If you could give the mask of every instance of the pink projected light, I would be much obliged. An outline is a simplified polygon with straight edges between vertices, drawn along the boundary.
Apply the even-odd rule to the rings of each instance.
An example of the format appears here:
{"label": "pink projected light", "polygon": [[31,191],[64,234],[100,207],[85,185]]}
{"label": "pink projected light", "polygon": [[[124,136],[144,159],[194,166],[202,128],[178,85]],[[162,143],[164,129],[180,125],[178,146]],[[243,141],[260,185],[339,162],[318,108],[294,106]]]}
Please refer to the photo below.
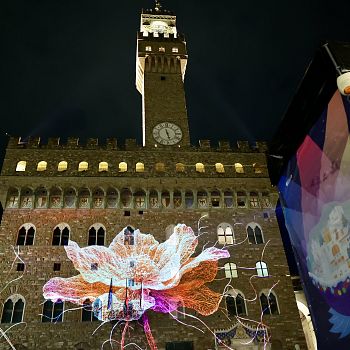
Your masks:
{"label": "pink projected light", "polygon": [[[217,260],[230,257],[228,250],[211,247],[204,250],[197,256],[192,258],[198,243],[198,238],[190,227],[178,223],[169,239],[163,243],[159,243],[151,234],[143,234],[129,227],[124,228],[113,240],[109,247],[99,246],[92,246],[81,248],[74,241],[70,241],[65,248],[68,257],[73,263],[79,274],[69,278],[56,277],[49,280],[43,287],[44,299],[68,301],[82,306],[88,298],[93,304],[93,312],[100,321],[125,321],[125,328],[130,321],[137,320],[142,321],[147,340],[151,349],[157,349],[145,311],[150,310],[162,313],[169,313],[183,306],[194,310],[203,315],[209,315],[216,312],[223,295],[209,289],[205,284],[212,281],[216,276],[218,267]],[[120,345],[124,344],[123,338]]]}

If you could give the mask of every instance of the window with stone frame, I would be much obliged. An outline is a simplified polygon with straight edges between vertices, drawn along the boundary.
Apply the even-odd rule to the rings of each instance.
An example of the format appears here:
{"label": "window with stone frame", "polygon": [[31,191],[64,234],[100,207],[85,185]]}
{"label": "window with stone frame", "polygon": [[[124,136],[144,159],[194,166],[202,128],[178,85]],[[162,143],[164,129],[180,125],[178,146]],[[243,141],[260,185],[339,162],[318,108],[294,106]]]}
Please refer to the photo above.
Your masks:
{"label": "window with stone frame", "polygon": [[179,51],[178,47],[173,47],[172,49],[172,53],[178,53]]}
{"label": "window with stone frame", "polygon": [[125,162],[120,162],[118,168],[119,168],[119,172],[127,172],[128,168],[128,164]]}
{"label": "window with stone frame", "polygon": [[132,194],[130,190],[131,189],[125,188],[121,190],[121,203],[124,208],[130,208],[132,205]]}
{"label": "window with stone frame", "polygon": [[235,240],[234,236],[234,232],[232,227],[230,224],[226,223],[220,223],[217,228],[217,232],[218,240],[219,244],[233,244]]}
{"label": "window with stone frame", "polygon": [[83,172],[88,170],[88,162],[84,161],[83,161],[81,162],[80,162],[78,166],[78,170],[79,172]]}
{"label": "window with stone frame", "polygon": [[230,262],[224,265],[225,277],[228,278],[238,278],[237,264]]}
{"label": "window with stone frame", "polygon": [[107,172],[109,168],[109,167],[108,163],[103,161],[104,162],[100,162],[99,165],[98,169],[99,171],[100,172]]}
{"label": "window with stone frame", "polygon": [[118,193],[116,189],[111,187],[107,189],[106,196],[106,204],[107,208],[117,208],[118,204]]}
{"label": "window with stone frame", "polygon": [[271,314],[275,315],[280,314],[277,297],[275,293],[272,291],[265,290],[267,291],[263,291],[260,295],[260,301],[262,313],[265,315]]}
{"label": "window with stone frame", "polygon": [[78,207],[84,209],[89,209],[90,207],[90,198],[91,194],[89,189],[87,188],[80,188],[78,192]]}
{"label": "window with stone frame", "polygon": [[203,163],[196,163],[195,167],[196,171],[196,172],[203,173],[205,172],[205,168]]}
{"label": "window with stone frame", "polygon": [[37,171],[39,172],[46,171],[47,169],[47,162],[45,161],[40,161],[39,163],[38,161],[37,167]]}
{"label": "window with stone frame", "polygon": [[176,167],[176,172],[185,172],[185,165],[182,163],[176,163],[175,169]]}
{"label": "window with stone frame", "polygon": [[271,202],[269,192],[262,192],[262,196],[261,199],[263,208],[271,208]]}
{"label": "window with stone frame", "polygon": [[68,243],[70,236],[70,229],[68,225],[63,223],[61,223],[54,228],[53,232],[52,245],[55,246],[64,246],[68,245]]}
{"label": "window with stone frame", "polygon": [[134,229],[130,226],[126,226],[128,227],[124,229],[124,245],[129,246],[134,245],[135,243]]}
{"label": "window with stone frame", "polygon": [[224,165],[221,163],[216,163],[215,165],[215,169],[217,173],[225,173]]}
{"label": "window with stone frame", "polygon": [[19,190],[16,188],[11,188],[8,190],[6,206],[8,208],[18,208],[19,202]]}
{"label": "window with stone frame", "polygon": [[57,187],[53,187],[50,191],[50,207],[53,208],[61,208],[62,206],[62,191],[61,189]]}
{"label": "window with stone frame", "polygon": [[262,244],[264,243],[264,239],[262,230],[260,226],[257,223],[253,222],[248,224],[246,230],[247,230],[248,242],[251,244]]}
{"label": "window with stone frame", "polygon": [[259,261],[257,262],[256,263],[256,268],[257,276],[260,277],[267,277],[269,276],[268,267],[267,269],[267,264],[263,261]]}
{"label": "window with stone frame", "polygon": [[155,171],[158,172],[165,172],[165,164],[161,162],[159,162],[155,164]]}
{"label": "window with stone frame", "polygon": [[152,47],[150,46],[146,46],[145,49],[145,51],[150,52],[152,51]]}
{"label": "window with stone frame", "polygon": [[259,196],[257,192],[250,192],[249,197],[250,207],[253,208],[259,208],[260,206],[259,200]]}
{"label": "window with stone frame", "polygon": [[152,208],[159,208],[159,203],[158,192],[155,190],[151,190],[149,194],[149,207]]}
{"label": "window with stone frame", "polygon": [[188,208],[192,208],[194,204],[194,199],[193,192],[191,190],[187,190],[185,193],[185,207]]}
{"label": "window with stone frame", "polygon": [[89,228],[88,235],[88,246],[95,245],[104,246],[105,242],[105,235],[106,231],[105,227],[101,224],[94,224]]}
{"label": "window with stone frame", "polygon": [[170,195],[169,191],[165,190],[166,191],[162,191],[161,196],[161,201],[162,205],[164,208],[168,208],[170,205]]}
{"label": "window with stone frame", "polygon": [[234,200],[233,191],[229,190],[225,190],[224,193],[224,207],[227,208],[233,208],[234,204]]}
{"label": "window with stone frame", "polygon": [[33,208],[34,194],[32,189],[27,187],[22,189],[21,190],[21,208],[29,209]]}
{"label": "window with stone frame", "polygon": [[206,190],[202,189],[197,191],[197,204],[198,208],[208,208],[208,194]]}
{"label": "window with stone frame", "polygon": [[93,190],[92,197],[92,204],[93,208],[99,209],[104,208],[104,191],[100,188],[96,188]]}
{"label": "window with stone frame", "polygon": [[19,161],[16,166],[16,172],[24,172],[26,170],[27,162],[25,161]]}
{"label": "window with stone frame", "polygon": [[34,225],[30,223],[27,223],[23,225],[19,229],[17,237],[16,245],[20,246],[25,245],[33,245],[34,243],[36,229]]}
{"label": "window with stone frame", "polygon": [[174,208],[180,208],[182,205],[182,195],[181,191],[177,190],[174,190],[173,196],[173,200]]}
{"label": "window with stone frame", "polygon": [[139,162],[137,164],[136,162],[135,171],[138,172],[143,172],[145,171],[144,164],[145,163]]}
{"label": "window with stone frame", "polygon": [[46,208],[47,208],[48,204],[48,193],[45,187],[40,187],[36,189],[35,194],[35,207],[39,209]]}
{"label": "window with stone frame", "polygon": [[262,174],[263,172],[263,167],[257,163],[254,163],[253,165],[253,169],[255,174]]}
{"label": "window with stone frame", "polygon": [[221,205],[221,194],[219,190],[213,190],[210,195],[211,199],[211,206],[214,208],[219,208]]}
{"label": "window with stone frame", "polygon": [[247,196],[245,192],[241,191],[238,191],[237,194],[237,207],[243,208],[246,207]]}
{"label": "window with stone frame", "polygon": [[63,303],[60,299],[55,302],[55,303],[50,300],[46,300],[43,305],[43,308],[41,321],[44,323],[49,322],[54,323],[63,322],[64,305],[64,301]]}
{"label": "window with stone frame", "polygon": [[82,315],[81,318],[82,322],[87,322],[98,321],[98,319],[95,315],[93,311],[93,308],[92,303],[89,298],[83,301]]}
{"label": "window with stone frame", "polygon": [[245,172],[244,169],[243,165],[240,163],[236,163],[234,164],[235,172],[238,174],[243,174]]}
{"label": "window with stone frame", "polygon": [[2,314],[1,323],[12,323],[14,324],[22,322],[23,318],[24,311],[25,305],[25,301],[24,297],[18,294],[13,294],[15,295],[12,295],[7,299],[3,305],[3,310]]}
{"label": "window with stone frame", "polygon": [[65,208],[75,208],[76,204],[76,193],[75,189],[71,188],[66,188],[64,192],[64,201],[63,203]]}
{"label": "window with stone frame", "polygon": [[62,172],[67,170],[68,166],[68,165],[67,161],[61,161],[58,163],[57,170],[58,172]]}
{"label": "window with stone frame", "polygon": [[143,209],[146,208],[146,193],[142,190],[137,190],[134,194],[135,208],[139,209]]}
{"label": "window with stone frame", "polygon": [[240,316],[245,316],[247,315],[247,311],[246,306],[244,294],[242,292],[232,291],[231,290],[226,297],[226,306],[228,314],[229,317]]}

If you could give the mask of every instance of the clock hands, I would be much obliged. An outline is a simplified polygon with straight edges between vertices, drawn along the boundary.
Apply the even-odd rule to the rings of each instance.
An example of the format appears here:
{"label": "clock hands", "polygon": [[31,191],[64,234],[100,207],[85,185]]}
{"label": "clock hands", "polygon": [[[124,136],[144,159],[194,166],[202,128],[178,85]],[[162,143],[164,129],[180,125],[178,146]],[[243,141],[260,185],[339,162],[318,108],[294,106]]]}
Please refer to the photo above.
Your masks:
{"label": "clock hands", "polygon": [[168,139],[170,139],[171,138],[169,133],[168,130],[169,129],[165,129]]}

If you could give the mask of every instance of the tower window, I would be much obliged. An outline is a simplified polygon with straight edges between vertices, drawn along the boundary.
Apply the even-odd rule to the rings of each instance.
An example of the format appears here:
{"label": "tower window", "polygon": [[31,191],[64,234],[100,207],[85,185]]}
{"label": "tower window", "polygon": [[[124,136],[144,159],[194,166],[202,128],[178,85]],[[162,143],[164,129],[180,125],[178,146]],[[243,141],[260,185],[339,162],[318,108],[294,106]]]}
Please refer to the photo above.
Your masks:
{"label": "tower window", "polygon": [[182,163],[176,163],[176,172],[184,172],[185,170],[185,165]]}
{"label": "tower window", "polygon": [[67,167],[68,165],[66,161],[62,161],[60,162],[59,162],[57,170],[60,172],[68,170],[67,169]]}
{"label": "tower window", "polygon": [[108,171],[108,163],[106,162],[100,162],[99,165],[99,172],[104,172]]}
{"label": "tower window", "polygon": [[152,51],[152,47],[150,46],[146,46],[145,49],[145,51],[149,52]]}
{"label": "tower window", "polygon": [[144,172],[144,163],[140,162],[139,162],[135,164],[137,165],[136,166],[135,168],[136,172]]}
{"label": "tower window", "polygon": [[164,172],[165,170],[165,164],[160,162],[155,164],[155,168],[156,172]]}
{"label": "tower window", "polygon": [[24,172],[26,169],[27,162],[25,161],[19,161],[17,164],[16,168],[16,172]]}
{"label": "tower window", "polygon": [[88,169],[88,163],[85,161],[81,162],[80,162],[78,167],[78,171],[80,172],[87,171]]}
{"label": "tower window", "polygon": [[240,163],[235,163],[234,165],[236,173],[241,174],[245,173],[244,172],[244,169],[242,164]]}
{"label": "tower window", "polygon": [[221,163],[217,163],[215,164],[216,172],[219,173],[223,173],[225,172],[224,165]]}
{"label": "tower window", "polygon": [[261,228],[255,223],[253,222],[248,225],[246,230],[247,230],[248,239],[249,243],[254,244],[260,244],[264,243],[263,234]]}
{"label": "tower window", "polygon": [[45,161],[40,161],[37,165],[37,171],[45,171],[47,168],[47,162]]}
{"label": "tower window", "polygon": [[161,76],[161,80],[163,81],[167,79],[166,78],[165,76]]}
{"label": "tower window", "polygon": [[173,53],[178,53],[179,51],[180,50],[176,47],[173,47],[172,50]]}
{"label": "tower window", "polygon": [[159,52],[165,52],[165,48],[163,47],[159,47]]}
{"label": "tower window", "polygon": [[250,207],[253,208],[258,208],[260,207],[259,202],[258,193],[256,192],[250,192]]}
{"label": "tower window", "polygon": [[120,162],[119,165],[119,172],[127,172],[128,166],[126,162]]}
{"label": "tower window", "polygon": [[196,166],[196,171],[200,173],[204,173],[205,172],[205,168],[203,163],[196,163],[195,168]]}

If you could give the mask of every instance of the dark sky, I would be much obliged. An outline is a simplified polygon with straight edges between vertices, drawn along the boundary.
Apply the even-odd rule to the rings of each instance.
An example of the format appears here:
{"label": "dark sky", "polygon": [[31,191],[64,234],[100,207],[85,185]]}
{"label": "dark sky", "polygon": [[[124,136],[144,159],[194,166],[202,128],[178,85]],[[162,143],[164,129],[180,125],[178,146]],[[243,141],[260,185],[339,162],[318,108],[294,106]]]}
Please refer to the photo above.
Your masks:
{"label": "dark sky", "polygon": [[[0,146],[3,150],[8,140],[5,134],[24,136],[34,135],[43,136],[115,137],[119,139],[136,138],[141,142],[141,97],[135,87],[135,66],[136,32],[139,26],[141,8],[153,7],[153,0],[124,1],[118,0],[0,0],[1,65],[0,90],[1,127]],[[185,33],[188,45],[189,61],[185,82],[192,143],[202,138],[219,139],[270,140],[318,45],[325,39],[350,40],[350,28],[346,1],[307,0],[229,1],[188,0],[184,1],[166,0],[162,4],[176,13],[178,31]]]}

